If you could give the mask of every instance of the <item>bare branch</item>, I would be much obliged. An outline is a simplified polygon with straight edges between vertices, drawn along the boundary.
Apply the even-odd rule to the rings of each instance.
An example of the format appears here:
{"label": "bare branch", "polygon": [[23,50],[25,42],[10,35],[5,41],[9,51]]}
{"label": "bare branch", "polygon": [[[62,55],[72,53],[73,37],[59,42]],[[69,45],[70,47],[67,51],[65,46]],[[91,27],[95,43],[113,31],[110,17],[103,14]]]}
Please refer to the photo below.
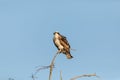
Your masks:
{"label": "bare branch", "polygon": [[33,80],[35,80],[36,77],[35,77],[40,70],[46,69],[50,68],[49,79],[50,80],[51,80],[52,75],[52,71],[54,67],[54,63],[55,59],[56,58],[58,53],[60,52],[58,51],[54,56],[52,60],[50,65],[48,66],[43,66],[38,68],[34,74],[31,75],[33,76],[31,76]]}
{"label": "bare branch", "polygon": [[52,79],[52,73],[54,65],[54,62],[59,52],[59,50],[54,56],[50,65],[50,68],[49,79],[50,80]]}
{"label": "bare branch", "polygon": [[76,76],[70,79],[71,80],[75,80],[79,78],[86,77],[90,77],[94,76],[98,78],[100,77],[98,76],[94,73],[95,74],[86,74],[78,76]]}

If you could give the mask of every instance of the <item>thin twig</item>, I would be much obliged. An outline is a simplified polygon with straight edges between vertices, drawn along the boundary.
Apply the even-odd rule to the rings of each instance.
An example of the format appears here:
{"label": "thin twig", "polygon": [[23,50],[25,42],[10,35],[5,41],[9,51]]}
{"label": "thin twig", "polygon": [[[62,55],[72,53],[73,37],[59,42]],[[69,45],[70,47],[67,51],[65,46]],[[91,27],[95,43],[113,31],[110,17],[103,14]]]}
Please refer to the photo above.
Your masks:
{"label": "thin twig", "polygon": [[31,76],[33,80],[35,80],[35,77],[32,73],[32,76]]}
{"label": "thin twig", "polygon": [[95,74],[83,74],[85,75],[76,76],[70,79],[71,80],[75,80],[79,78],[86,77],[90,77],[94,76],[98,78],[100,77]]}
{"label": "thin twig", "polygon": [[70,48],[72,51],[76,51],[76,49]]}
{"label": "thin twig", "polygon": [[54,62],[59,52],[59,50],[54,56],[50,65],[50,68],[49,79],[50,80],[52,79],[52,73],[54,65]]}
{"label": "thin twig", "polygon": [[33,76],[31,76],[33,80],[35,80],[37,78],[35,77],[40,70],[47,69],[51,67],[49,66],[43,66],[39,68],[38,68],[34,74],[31,75]]}
{"label": "thin twig", "polygon": [[64,80],[62,78],[62,71],[60,71],[60,80]]}
{"label": "thin twig", "polygon": [[38,68],[35,73],[34,75],[35,75],[41,70],[50,68],[50,66],[43,66],[39,68]]}

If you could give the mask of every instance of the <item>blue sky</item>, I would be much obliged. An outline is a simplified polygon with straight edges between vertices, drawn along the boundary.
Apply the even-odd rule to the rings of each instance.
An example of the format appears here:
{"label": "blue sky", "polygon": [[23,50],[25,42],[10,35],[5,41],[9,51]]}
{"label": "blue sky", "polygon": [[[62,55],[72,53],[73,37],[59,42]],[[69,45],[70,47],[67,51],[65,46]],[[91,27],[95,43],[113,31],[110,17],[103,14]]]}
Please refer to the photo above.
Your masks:
{"label": "blue sky", "polygon": [[[0,75],[0,80],[8,80],[8,78],[13,78],[16,80],[31,80],[31,76],[35,71],[37,66],[44,66],[49,65],[53,57],[57,50],[52,41],[54,31],[58,31],[62,34],[66,36],[72,48],[77,50],[75,51],[70,51],[74,58],[70,60],[66,59],[65,55],[61,54],[56,58],[55,67],[53,73],[53,79],[58,80],[60,71],[62,71],[63,79],[68,80],[73,77],[77,75],[89,73],[96,73],[104,80],[120,80],[120,37],[120,9],[119,11],[120,5],[120,0],[90,0],[92,1],[84,0],[28,0],[0,0]],[[42,70],[37,74],[38,80],[48,80],[49,70]],[[90,78],[90,80],[96,79],[94,78]]]}

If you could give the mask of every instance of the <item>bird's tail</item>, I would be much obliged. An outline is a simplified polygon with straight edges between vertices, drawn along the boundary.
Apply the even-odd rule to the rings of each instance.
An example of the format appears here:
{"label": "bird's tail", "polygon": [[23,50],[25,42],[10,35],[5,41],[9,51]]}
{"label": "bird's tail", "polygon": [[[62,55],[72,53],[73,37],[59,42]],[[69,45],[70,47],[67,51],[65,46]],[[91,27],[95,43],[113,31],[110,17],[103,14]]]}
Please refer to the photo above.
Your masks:
{"label": "bird's tail", "polygon": [[66,52],[66,55],[67,59],[72,59],[74,57],[69,53],[71,52]]}

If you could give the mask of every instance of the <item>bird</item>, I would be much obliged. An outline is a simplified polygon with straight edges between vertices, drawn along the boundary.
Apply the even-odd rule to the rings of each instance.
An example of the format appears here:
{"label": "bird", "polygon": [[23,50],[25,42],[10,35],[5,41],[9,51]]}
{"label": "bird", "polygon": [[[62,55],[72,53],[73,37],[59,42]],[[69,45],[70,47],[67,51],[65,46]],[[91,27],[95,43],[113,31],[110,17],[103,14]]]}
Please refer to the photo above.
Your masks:
{"label": "bird", "polygon": [[62,35],[58,32],[57,31],[52,34],[54,35],[53,40],[54,44],[57,48],[59,53],[62,53],[66,55],[67,59],[72,59],[73,57],[70,52],[70,46],[68,41],[66,37]]}

